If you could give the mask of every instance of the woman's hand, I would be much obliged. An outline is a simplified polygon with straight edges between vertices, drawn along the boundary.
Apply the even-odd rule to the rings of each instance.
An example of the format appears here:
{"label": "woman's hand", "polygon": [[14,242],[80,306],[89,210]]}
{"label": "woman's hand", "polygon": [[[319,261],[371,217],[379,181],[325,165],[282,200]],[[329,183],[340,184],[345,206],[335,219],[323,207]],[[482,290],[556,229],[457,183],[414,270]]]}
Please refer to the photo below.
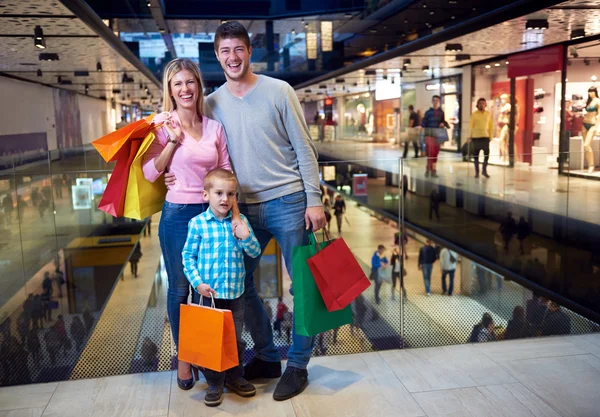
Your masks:
{"label": "woman's hand", "polygon": [[167,189],[169,189],[174,186],[176,182],[176,178],[175,174],[167,172],[164,175],[164,181]]}
{"label": "woman's hand", "polygon": [[181,126],[179,122],[175,120],[172,119],[168,119],[163,125],[163,126],[167,131],[169,136],[172,140],[176,140],[177,142],[181,143],[183,139],[183,134]]}
{"label": "woman's hand", "polygon": [[197,288],[198,293],[205,297],[210,297],[216,295],[216,291],[211,288],[208,284],[199,284]]}

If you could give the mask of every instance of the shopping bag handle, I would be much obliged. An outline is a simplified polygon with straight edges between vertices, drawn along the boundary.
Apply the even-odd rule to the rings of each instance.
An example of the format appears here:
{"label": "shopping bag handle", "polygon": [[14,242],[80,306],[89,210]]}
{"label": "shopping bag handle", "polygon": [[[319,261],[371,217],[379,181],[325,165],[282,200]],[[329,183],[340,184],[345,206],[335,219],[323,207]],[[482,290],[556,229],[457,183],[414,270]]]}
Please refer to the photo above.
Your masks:
{"label": "shopping bag handle", "polygon": [[[316,236],[315,232],[312,232],[311,235],[313,241],[316,249],[317,254],[320,250],[317,237]],[[325,242],[329,242],[332,240],[331,239],[325,227],[321,230],[323,231],[323,235],[326,240],[323,241]]]}
{"label": "shopping bag handle", "polygon": [[[216,309],[216,307],[214,299],[212,292],[210,295],[211,299],[211,308]],[[204,296],[200,295],[199,305],[202,306],[203,306],[203,297]]]}

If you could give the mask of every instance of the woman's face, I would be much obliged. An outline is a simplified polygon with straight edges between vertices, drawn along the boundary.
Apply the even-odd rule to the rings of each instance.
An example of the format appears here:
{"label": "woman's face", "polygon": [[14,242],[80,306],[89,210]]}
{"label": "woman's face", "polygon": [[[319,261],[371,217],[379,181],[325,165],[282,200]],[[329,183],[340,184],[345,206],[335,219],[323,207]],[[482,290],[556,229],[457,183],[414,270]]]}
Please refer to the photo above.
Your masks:
{"label": "woman's face", "polygon": [[597,98],[598,98],[598,97],[595,91],[593,90],[589,91],[588,92],[589,97],[593,98],[591,99]]}
{"label": "woman's face", "polygon": [[171,94],[176,104],[176,108],[190,109],[195,110],[197,101],[199,98],[199,87],[197,79],[192,72],[186,69],[183,69],[173,76],[170,81],[170,86]]}

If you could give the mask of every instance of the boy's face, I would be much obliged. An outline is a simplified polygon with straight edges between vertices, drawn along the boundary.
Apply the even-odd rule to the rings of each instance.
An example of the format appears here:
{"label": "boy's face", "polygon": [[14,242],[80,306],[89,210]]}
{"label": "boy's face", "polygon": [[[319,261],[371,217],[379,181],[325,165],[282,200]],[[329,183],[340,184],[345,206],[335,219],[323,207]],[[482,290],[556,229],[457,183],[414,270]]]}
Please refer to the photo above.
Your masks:
{"label": "boy's face", "polygon": [[203,195],[204,199],[209,203],[211,209],[215,215],[220,218],[225,218],[231,209],[236,197],[237,183],[234,181],[215,179],[213,182],[212,188],[208,191],[204,190]]}

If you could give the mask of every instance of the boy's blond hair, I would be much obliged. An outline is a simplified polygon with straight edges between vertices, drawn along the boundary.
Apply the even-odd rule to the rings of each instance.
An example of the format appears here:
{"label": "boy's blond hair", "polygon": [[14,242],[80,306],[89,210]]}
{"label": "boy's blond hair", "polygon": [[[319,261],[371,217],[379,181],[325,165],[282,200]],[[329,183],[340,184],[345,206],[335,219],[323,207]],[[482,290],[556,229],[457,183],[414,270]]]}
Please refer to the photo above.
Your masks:
{"label": "boy's blond hair", "polygon": [[234,173],[225,169],[221,168],[217,168],[209,172],[206,176],[204,182],[204,190],[208,192],[214,185],[214,182],[217,180],[231,181],[236,183],[237,188],[237,179]]}

